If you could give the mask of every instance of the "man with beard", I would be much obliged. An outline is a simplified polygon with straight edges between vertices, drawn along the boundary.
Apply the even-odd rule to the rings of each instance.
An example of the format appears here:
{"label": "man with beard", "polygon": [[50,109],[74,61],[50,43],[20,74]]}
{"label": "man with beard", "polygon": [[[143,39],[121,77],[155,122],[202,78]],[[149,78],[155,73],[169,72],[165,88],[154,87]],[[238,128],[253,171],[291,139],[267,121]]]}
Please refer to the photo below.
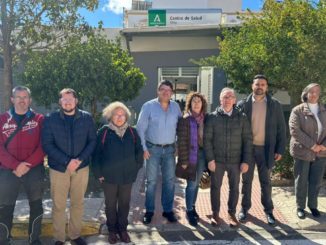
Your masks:
{"label": "man with beard", "polygon": [[29,88],[22,86],[18,86],[13,89],[11,99],[13,106],[10,110],[0,115],[0,196],[0,245],[6,245],[10,243],[13,215],[16,201],[20,188],[24,187],[29,203],[30,208],[30,212],[28,232],[28,243],[34,245],[41,244],[39,237],[41,233],[41,224],[43,212],[42,203],[44,175],[44,168],[43,163],[44,157],[44,153],[41,146],[41,127],[44,116],[34,112],[30,107],[32,99]]}
{"label": "man with beard", "polygon": [[271,185],[270,176],[274,162],[280,160],[285,150],[286,140],[286,126],[281,104],[276,99],[271,97],[267,92],[268,88],[268,79],[263,75],[256,75],[253,80],[252,87],[253,93],[249,95],[246,99],[239,101],[238,106],[243,109],[250,121],[253,136],[254,154],[254,161],[250,166],[248,172],[242,175],[242,208],[239,214],[239,221],[243,222],[247,219],[247,214],[251,206],[251,200],[252,184],[254,173],[255,165],[257,165],[258,172],[261,189],[261,202],[264,207],[268,224],[271,225],[275,225],[275,219],[273,215],[273,203],[271,197]]}
{"label": "man with beard", "polygon": [[70,210],[68,230],[68,236],[76,245],[83,245],[87,243],[80,237],[82,225],[84,195],[88,184],[89,168],[89,163],[90,157],[96,145],[96,129],[92,118],[90,114],[77,108],[78,101],[76,93],[72,88],[65,88],[59,94],[60,98],[59,103],[61,107],[58,111],[52,113],[45,118],[42,134],[42,145],[44,150],[48,156],[48,164],[50,169],[51,194],[53,201],[52,217],[53,221],[53,233],[55,241],[55,245],[63,245],[66,237],[65,231],[66,223],[66,217],[65,213],[67,197],[70,196]]}

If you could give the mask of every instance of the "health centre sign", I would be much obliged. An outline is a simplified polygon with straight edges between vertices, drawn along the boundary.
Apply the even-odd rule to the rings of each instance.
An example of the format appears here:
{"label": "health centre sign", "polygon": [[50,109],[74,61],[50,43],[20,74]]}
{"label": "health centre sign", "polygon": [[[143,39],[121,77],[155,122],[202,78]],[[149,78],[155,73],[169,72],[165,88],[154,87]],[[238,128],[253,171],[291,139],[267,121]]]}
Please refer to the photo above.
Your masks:
{"label": "health centre sign", "polygon": [[222,9],[168,9],[164,10],[160,9],[149,9],[148,12],[148,26],[168,26],[191,25],[197,25],[206,24],[217,25],[221,23],[221,17]]}

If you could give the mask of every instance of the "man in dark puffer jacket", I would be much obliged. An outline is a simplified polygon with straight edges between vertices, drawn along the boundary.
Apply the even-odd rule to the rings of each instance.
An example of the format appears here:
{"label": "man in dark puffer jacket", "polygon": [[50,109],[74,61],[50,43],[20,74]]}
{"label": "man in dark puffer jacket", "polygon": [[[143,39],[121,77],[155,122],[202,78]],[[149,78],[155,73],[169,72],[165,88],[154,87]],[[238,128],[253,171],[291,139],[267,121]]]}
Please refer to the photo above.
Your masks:
{"label": "man in dark puffer jacket", "polygon": [[224,88],[220,94],[220,102],[221,106],[213,113],[208,118],[204,128],[204,147],[208,163],[208,167],[211,172],[211,203],[213,215],[212,222],[213,225],[219,225],[222,221],[219,216],[220,204],[220,193],[224,172],[227,172],[228,176],[230,189],[229,196],[228,205],[229,221],[231,226],[236,226],[239,224],[236,218],[235,214],[239,196],[239,189],[240,173],[248,171],[249,164],[252,160],[252,135],[248,120],[245,115],[234,106],[236,102],[236,98],[234,90],[229,88]]}
{"label": "man in dark puffer jacket", "polygon": [[66,220],[65,213],[67,197],[70,196],[70,213],[68,229],[68,235],[75,245],[84,245],[87,243],[79,236],[81,235],[84,197],[88,182],[90,157],[96,145],[96,131],[94,122],[90,114],[77,108],[78,101],[76,92],[72,89],[66,88],[60,91],[60,95],[59,102],[61,109],[46,116],[44,121],[42,133],[42,145],[44,150],[48,156],[48,162],[50,169],[51,194],[53,201],[52,217],[53,221],[53,236],[56,241],[54,245],[64,245],[66,237],[65,228]]}

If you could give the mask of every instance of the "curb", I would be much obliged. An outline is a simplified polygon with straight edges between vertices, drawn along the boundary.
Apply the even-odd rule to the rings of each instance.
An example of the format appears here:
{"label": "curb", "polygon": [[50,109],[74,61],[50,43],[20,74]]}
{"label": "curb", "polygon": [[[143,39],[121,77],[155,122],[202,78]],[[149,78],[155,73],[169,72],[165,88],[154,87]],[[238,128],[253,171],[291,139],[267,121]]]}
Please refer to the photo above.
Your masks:
{"label": "curb", "polygon": [[[28,236],[28,220],[20,220],[14,219],[13,223],[12,232],[13,237],[18,238],[27,238]],[[83,221],[81,236],[85,236],[98,235],[99,233],[100,226],[101,224],[97,222]],[[52,237],[53,233],[53,229],[52,220],[50,219],[43,219],[42,224],[42,232],[41,236],[44,237]],[[66,229],[67,231],[68,224],[66,224]]]}

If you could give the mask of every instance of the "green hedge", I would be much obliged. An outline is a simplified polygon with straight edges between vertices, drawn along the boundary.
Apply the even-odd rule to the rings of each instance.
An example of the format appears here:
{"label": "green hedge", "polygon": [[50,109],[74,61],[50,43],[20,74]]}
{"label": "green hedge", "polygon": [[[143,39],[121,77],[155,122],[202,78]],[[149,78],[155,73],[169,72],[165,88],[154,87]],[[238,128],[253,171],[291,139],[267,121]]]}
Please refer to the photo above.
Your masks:
{"label": "green hedge", "polygon": [[282,178],[293,179],[293,166],[294,164],[293,159],[289,152],[289,146],[287,145],[285,152],[280,161],[275,162],[275,165],[273,169],[273,175],[278,176]]}

